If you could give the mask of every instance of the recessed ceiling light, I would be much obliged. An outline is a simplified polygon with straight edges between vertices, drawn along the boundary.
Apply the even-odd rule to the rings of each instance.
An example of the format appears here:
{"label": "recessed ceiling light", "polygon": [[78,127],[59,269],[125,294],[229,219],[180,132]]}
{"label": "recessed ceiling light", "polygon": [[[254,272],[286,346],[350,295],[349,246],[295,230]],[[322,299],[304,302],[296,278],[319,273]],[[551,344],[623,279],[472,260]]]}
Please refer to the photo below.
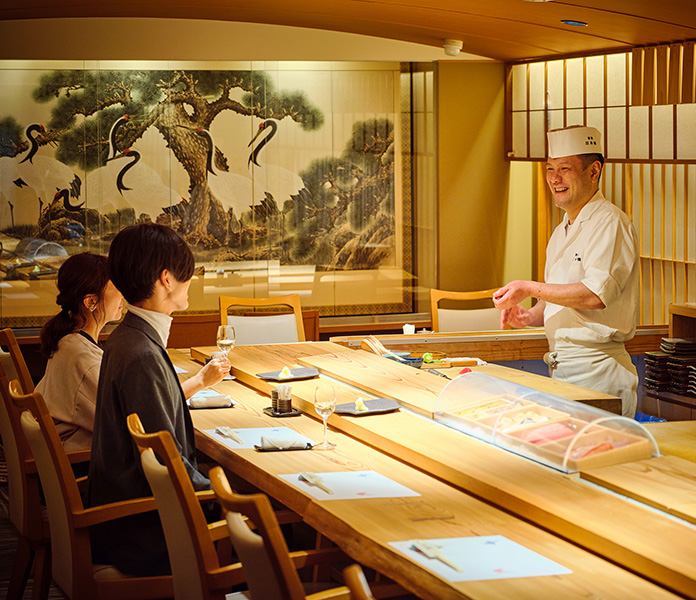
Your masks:
{"label": "recessed ceiling light", "polygon": [[569,20],[563,19],[565,20],[561,20],[561,22],[567,25],[573,26],[582,27],[588,26],[588,23],[580,21],[574,20]]}

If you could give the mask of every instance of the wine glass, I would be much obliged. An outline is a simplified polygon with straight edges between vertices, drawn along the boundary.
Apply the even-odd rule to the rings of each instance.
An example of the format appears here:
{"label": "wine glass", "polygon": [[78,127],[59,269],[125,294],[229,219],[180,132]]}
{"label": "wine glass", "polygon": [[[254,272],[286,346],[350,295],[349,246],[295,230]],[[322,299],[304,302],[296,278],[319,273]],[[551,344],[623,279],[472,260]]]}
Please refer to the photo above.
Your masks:
{"label": "wine glass", "polygon": [[314,446],[314,449],[321,450],[329,450],[334,448],[336,444],[329,443],[327,437],[328,433],[327,426],[327,418],[334,412],[336,399],[334,387],[329,384],[320,384],[315,388],[314,401],[314,407],[317,414],[322,417],[324,428],[324,438],[322,442]]}
{"label": "wine glass", "polygon": [[[220,325],[217,330],[217,348],[227,357],[232,348],[234,347],[236,338],[234,326],[229,325]],[[230,380],[235,379],[230,374],[222,380]]]}
{"label": "wine glass", "polygon": [[217,348],[227,356],[235,344],[235,331],[233,326],[227,325],[220,325],[217,330]]}

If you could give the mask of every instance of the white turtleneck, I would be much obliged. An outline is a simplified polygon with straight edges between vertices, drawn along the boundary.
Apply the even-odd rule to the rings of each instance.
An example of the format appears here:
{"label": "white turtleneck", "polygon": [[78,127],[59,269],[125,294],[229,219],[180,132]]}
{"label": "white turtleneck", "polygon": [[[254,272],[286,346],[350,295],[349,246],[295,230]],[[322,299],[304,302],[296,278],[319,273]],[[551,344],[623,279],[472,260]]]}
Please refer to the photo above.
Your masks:
{"label": "white turtleneck", "polygon": [[162,346],[166,349],[171,326],[173,319],[172,317],[163,313],[154,311],[131,305],[129,305],[128,310],[145,321],[153,327],[160,337],[162,342]]}

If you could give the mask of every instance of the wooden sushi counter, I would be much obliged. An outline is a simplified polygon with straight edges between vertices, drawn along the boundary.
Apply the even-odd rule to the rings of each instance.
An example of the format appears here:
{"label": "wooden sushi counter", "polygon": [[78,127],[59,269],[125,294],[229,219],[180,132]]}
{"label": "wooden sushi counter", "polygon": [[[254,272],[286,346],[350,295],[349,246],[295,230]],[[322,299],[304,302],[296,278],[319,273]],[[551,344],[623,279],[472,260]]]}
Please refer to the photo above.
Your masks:
{"label": "wooden sushi counter", "polygon": [[[638,454],[627,475],[625,466],[607,466],[569,475],[461,433],[430,418],[447,379],[365,352],[326,342],[238,347],[229,354],[237,380],[215,386],[240,402],[235,408],[192,411],[200,450],[298,513],[305,521],[339,545],[352,558],[383,573],[420,598],[660,598],[672,593],[696,599],[696,502],[696,463],[672,456],[653,458]],[[293,419],[274,419],[262,413],[276,384],[255,375],[297,365],[316,368],[337,387],[337,403],[353,402],[366,394],[399,400],[402,411],[359,418],[334,414],[328,419],[337,448],[331,452],[288,452],[266,453],[224,447],[204,431],[223,425],[239,427],[286,426],[315,439],[320,439],[321,426],[312,408],[316,378],[292,382],[293,405],[306,414]],[[453,583],[419,566],[389,545],[390,541],[419,538],[467,537],[499,533],[573,570],[570,575]],[[277,475],[305,470],[322,471],[373,469],[421,493],[421,497],[360,501],[318,502],[285,482]],[[174,363],[193,373],[196,369],[186,351],[171,351]],[[193,348],[190,355],[199,361],[216,348]]]}
{"label": "wooden sushi counter", "polygon": [[[549,349],[543,328],[527,328],[527,329],[479,332],[426,333],[381,335],[376,336],[382,344],[392,351],[428,352],[443,351],[449,356],[473,356],[490,361],[539,360]],[[668,328],[659,326],[642,326],[637,329],[635,337],[625,343],[630,355],[643,355],[646,351],[659,350],[661,339],[668,334]],[[364,336],[346,336],[331,336],[330,341],[346,347],[358,349]]]}

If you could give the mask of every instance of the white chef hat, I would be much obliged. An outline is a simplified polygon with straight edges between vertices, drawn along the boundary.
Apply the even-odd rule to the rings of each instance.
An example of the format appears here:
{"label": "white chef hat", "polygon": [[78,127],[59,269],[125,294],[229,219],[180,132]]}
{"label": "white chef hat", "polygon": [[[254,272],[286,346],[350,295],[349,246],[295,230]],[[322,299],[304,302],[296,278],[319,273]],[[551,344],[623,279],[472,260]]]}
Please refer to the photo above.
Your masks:
{"label": "white chef hat", "polygon": [[602,154],[601,135],[598,129],[593,127],[579,126],[573,126],[561,129],[555,129],[547,132],[548,144],[548,158],[556,158],[585,154]]}

